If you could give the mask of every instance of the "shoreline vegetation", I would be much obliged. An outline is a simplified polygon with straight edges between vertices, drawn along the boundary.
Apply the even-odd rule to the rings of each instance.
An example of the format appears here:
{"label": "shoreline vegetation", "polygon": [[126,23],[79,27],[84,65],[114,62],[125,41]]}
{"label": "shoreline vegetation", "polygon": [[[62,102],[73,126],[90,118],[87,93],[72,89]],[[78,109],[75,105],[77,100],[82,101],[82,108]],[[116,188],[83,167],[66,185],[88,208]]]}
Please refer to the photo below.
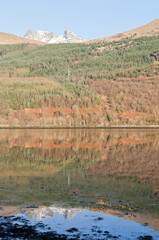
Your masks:
{"label": "shoreline vegetation", "polygon": [[125,125],[121,126],[111,126],[101,127],[96,126],[76,127],[43,127],[39,126],[35,127],[28,126],[30,127],[6,127],[0,126],[0,130],[7,129],[38,129],[36,130],[41,129],[73,129],[71,130],[82,129],[80,130],[85,129],[159,129],[159,125],[142,126],[128,126]]}

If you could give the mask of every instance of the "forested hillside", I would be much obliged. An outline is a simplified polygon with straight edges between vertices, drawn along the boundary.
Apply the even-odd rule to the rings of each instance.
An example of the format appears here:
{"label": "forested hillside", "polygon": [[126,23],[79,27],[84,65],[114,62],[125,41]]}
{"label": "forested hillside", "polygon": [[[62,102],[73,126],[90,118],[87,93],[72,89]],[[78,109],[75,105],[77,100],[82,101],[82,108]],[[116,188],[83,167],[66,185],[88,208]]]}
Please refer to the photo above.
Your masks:
{"label": "forested hillside", "polygon": [[94,126],[133,125],[139,126],[150,125],[159,125],[159,37],[153,37],[144,37],[136,39],[128,39],[117,42],[103,42],[91,44],[64,44],[39,46],[26,44],[16,45],[0,45],[0,127],[55,127]]}

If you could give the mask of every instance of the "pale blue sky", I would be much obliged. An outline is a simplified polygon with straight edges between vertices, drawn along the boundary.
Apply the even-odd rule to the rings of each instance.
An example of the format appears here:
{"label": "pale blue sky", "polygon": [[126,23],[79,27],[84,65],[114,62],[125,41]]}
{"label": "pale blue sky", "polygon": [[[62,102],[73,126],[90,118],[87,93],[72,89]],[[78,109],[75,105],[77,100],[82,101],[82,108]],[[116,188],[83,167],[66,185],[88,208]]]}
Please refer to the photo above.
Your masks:
{"label": "pale blue sky", "polygon": [[22,35],[29,29],[36,30],[36,29],[41,30],[51,31],[55,34],[62,34],[66,28],[70,30],[87,39],[93,39],[119,33],[142,25],[159,18],[159,0],[87,0],[0,0],[0,31]]}

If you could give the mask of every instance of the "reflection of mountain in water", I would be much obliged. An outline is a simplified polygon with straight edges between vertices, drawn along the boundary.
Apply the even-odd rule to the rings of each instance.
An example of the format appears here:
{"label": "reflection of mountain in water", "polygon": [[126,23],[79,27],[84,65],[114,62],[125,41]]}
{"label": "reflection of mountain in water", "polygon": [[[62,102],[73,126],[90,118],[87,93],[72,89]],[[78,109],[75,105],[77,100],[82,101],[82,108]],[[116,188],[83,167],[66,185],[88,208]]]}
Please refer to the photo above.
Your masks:
{"label": "reflection of mountain in water", "polygon": [[[110,131],[101,129],[95,130],[61,130],[0,130],[0,180],[2,188],[0,197],[3,201],[8,200],[14,204],[38,204],[42,206],[49,206],[54,203],[65,202],[70,206],[83,207],[87,206],[105,208],[111,208],[120,209],[126,211],[132,211],[133,207],[135,211],[148,209],[148,211],[156,213],[159,208],[158,202],[159,198],[159,130],[112,130]],[[32,213],[38,218],[45,216],[53,216],[55,213],[62,214],[67,218],[71,217],[74,213],[71,209],[52,207],[37,210]]]}
{"label": "reflection of mountain in water", "polygon": [[27,215],[31,218],[41,219],[44,218],[50,218],[54,216],[56,214],[60,214],[64,216],[66,220],[67,219],[71,219],[72,218],[79,213],[84,211],[83,209],[79,208],[68,208],[53,206],[49,206],[51,207],[46,207],[38,209],[32,211]]}

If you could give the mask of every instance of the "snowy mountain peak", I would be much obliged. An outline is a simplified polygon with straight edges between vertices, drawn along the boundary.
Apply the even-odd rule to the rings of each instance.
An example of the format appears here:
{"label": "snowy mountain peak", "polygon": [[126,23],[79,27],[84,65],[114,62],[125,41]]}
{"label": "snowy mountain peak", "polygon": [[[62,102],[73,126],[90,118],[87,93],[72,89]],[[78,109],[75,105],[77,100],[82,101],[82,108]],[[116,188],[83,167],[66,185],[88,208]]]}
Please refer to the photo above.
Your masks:
{"label": "snowy mountain peak", "polygon": [[24,35],[25,38],[44,42],[49,42],[51,38],[54,38],[54,34],[52,32],[37,30],[33,32],[34,31],[30,30]]}
{"label": "snowy mountain peak", "polygon": [[69,30],[65,30],[64,33],[64,35],[69,35],[76,36],[76,34]]}
{"label": "snowy mountain peak", "polygon": [[77,43],[84,42],[85,40],[85,39],[76,35],[76,34],[69,30],[65,30],[64,34],[62,35],[54,35],[53,32],[52,32],[37,30],[33,32],[34,31],[30,30],[24,35],[25,38],[34,40],[43,42],[55,44],[56,43]]}

